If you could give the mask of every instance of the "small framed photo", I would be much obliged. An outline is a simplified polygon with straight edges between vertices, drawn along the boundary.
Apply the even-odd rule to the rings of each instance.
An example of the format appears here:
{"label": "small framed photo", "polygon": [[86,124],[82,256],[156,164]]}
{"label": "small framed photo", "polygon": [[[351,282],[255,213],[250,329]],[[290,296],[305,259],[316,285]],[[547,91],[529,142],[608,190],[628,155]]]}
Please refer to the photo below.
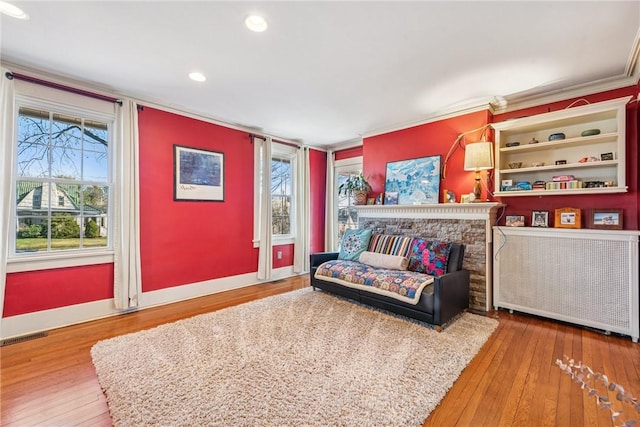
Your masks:
{"label": "small framed photo", "polygon": [[588,227],[594,229],[612,229],[621,230],[623,227],[623,209],[591,209],[588,221]]}
{"label": "small framed photo", "polygon": [[383,203],[383,193],[380,193],[375,199],[375,205],[382,205]]}
{"label": "small framed photo", "polygon": [[384,203],[386,205],[397,205],[398,203],[398,197],[399,193],[397,192],[385,192],[385,196]]}
{"label": "small framed photo", "polygon": [[601,161],[612,160],[614,160],[614,156],[613,152],[608,152],[610,153],[603,153],[600,155]]}
{"label": "small framed photo", "polygon": [[522,215],[507,215],[506,218],[505,225],[509,227],[524,227],[525,225],[525,217]]}
{"label": "small framed photo", "polygon": [[532,227],[548,227],[548,220],[549,212],[547,211],[532,211],[532,215],[531,224]]}
{"label": "small framed photo", "polygon": [[471,196],[468,194],[462,194],[460,197],[460,203],[471,203]]}
{"label": "small framed photo", "polygon": [[375,198],[367,198],[366,204],[369,205],[374,205],[375,203]]}
{"label": "small framed photo", "polygon": [[577,229],[581,228],[581,210],[574,208],[561,208],[555,210],[555,217],[554,228],[573,228]]}
{"label": "small framed photo", "polygon": [[555,165],[563,165],[567,164],[567,161],[565,160],[556,160],[555,163]]}

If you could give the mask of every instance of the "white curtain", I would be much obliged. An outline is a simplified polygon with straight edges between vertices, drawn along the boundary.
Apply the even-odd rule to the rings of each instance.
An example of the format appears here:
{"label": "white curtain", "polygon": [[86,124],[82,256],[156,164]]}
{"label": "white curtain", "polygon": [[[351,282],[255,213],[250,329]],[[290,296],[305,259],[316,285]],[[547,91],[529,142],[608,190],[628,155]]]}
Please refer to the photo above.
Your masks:
{"label": "white curtain", "polygon": [[302,147],[298,150],[297,157],[297,164],[295,180],[295,187],[296,191],[295,198],[297,204],[295,212],[295,225],[294,258],[293,269],[294,273],[303,273],[309,271],[309,217],[310,205],[309,194],[310,190],[309,167],[309,149],[306,147]]}
{"label": "white curtain", "polygon": [[119,110],[117,121],[117,142],[114,148],[114,160],[117,177],[116,182],[120,183],[114,208],[114,246],[115,250],[114,259],[114,297],[116,309],[126,309],[139,306],[139,296],[141,292],[141,275],[139,227],[140,222],[139,201],[139,146],[137,104],[129,100],[125,100]]}
{"label": "white curtain", "polygon": [[336,217],[335,212],[336,208],[335,203],[335,152],[330,150],[327,154],[326,192],[325,230],[325,251],[335,251],[335,235]]}
{"label": "white curtain", "polygon": [[3,314],[7,268],[8,246],[11,230],[11,212],[14,201],[12,187],[14,144],[13,136],[14,132],[15,102],[14,81],[4,75],[9,71],[0,67],[0,111],[2,116],[0,120],[0,195],[0,249],[0,338],[4,336],[2,330],[1,321]]}
{"label": "white curtain", "polygon": [[253,142],[261,144],[260,169],[260,224],[259,247],[258,269],[257,278],[260,280],[267,280],[271,278],[272,268],[272,231],[271,227],[272,221],[271,177],[272,140],[269,136],[264,141],[256,138]]}

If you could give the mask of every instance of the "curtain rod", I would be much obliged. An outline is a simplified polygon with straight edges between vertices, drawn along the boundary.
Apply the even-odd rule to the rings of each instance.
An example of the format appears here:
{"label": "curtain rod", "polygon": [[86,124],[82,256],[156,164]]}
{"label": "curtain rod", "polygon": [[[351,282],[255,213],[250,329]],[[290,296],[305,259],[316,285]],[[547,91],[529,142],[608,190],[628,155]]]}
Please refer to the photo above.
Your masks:
{"label": "curtain rod", "polygon": [[[301,145],[272,138],[272,141],[281,144],[293,147],[300,149]],[[250,133],[249,134],[250,137],[257,138],[262,140],[266,140],[266,136]]]}
{"label": "curtain rod", "polygon": [[51,88],[60,90],[92,98],[122,105],[122,101],[116,98],[111,97],[80,89],[71,87],[25,75],[17,73],[7,72],[4,75],[9,79],[15,79],[37,84]]}

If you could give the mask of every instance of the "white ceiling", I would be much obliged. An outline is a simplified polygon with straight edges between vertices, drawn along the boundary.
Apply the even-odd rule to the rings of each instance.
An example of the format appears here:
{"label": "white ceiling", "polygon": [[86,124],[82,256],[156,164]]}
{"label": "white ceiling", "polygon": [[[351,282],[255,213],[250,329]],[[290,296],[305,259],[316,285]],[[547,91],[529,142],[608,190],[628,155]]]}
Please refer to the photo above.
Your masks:
{"label": "white ceiling", "polygon": [[[486,104],[495,97],[511,100],[600,81],[617,87],[637,82],[634,68],[640,22],[640,1],[539,2],[329,1],[13,1],[31,16],[26,22],[1,15],[1,61],[67,77],[124,95],[237,125],[259,129],[266,133],[312,145],[334,145],[384,130],[426,120],[441,113]],[[252,33],[243,25],[246,15],[260,12],[270,24],[265,33]],[[209,78],[203,84],[189,80],[187,74],[197,69]]]}

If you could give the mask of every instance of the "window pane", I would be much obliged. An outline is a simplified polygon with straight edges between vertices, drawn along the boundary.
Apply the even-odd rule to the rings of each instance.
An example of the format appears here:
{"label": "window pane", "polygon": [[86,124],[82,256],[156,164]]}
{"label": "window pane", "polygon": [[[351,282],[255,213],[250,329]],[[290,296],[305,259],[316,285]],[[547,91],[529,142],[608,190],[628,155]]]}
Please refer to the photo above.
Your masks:
{"label": "window pane", "polygon": [[280,159],[274,158],[272,161],[272,183],[271,187],[272,195],[272,235],[284,235],[291,234],[291,217],[292,166],[291,161],[287,159]]}
{"label": "window pane", "polygon": [[93,121],[85,121],[84,134],[84,145],[83,147],[85,151],[93,151],[98,153],[102,153],[105,157],[108,152],[108,129],[107,124]]}
{"label": "window pane", "polygon": [[80,219],[79,215],[73,215],[68,212],[56,212],[52,214],[51,225],[51,250],[57,250],[76,249],[80,248]]}
{"label": "window pane", "polygon": [[18,181],[16,187],[16,207],[18,216],[27,215],[32,215],[41,213],[48,215],[50,195],[49,190],[49,184],[35,181]]}
{"label": "window pane", "polygon": [[82,119],[58,114],[53,114],[51,138],[51,143],[54,147],[81,149],[82,147]]}
{"label": "window pane", "polygon": [[37,112],[32,110],[21,108],[18,119],[17,169],[18,176],[35,177],[45,177],[49,176],[49,145],[50,123],[48,119],[48,113],[44,112]]}
{"label": "window pane", "polygon": [[97,152],[84,151],[83,172],[83,178],[85,181],[108,182],[108,159],[106,154]]}
{"label": "window pane", "polygon": [[52,154],[51,167],[51,176],[57,178],[61,178],[79,180],[81,179],[81,163],[82,155],[80,150],[61,147],[51,149]]}
{"label": "window pane", "polygon": [[[347,229],[353,229],[357,228],[358,218],[357,211],[353,206],[350,196],[344,195],[338,195],[338,220],[338,234],[337,236],[338,244],[340,244],[343,236]],[[340,172],[337,175],[335,191],[338,194],[338,189],[348,178],[360,174],[359,169],[354,171]]]}
{"label": "window pane", "polygon": [[46,251],[48,243],[47,232],[48,234],[48,219],[45,215],[44,217],[18,217],[17,223],[16,242],[16,252],[33,252]]}

